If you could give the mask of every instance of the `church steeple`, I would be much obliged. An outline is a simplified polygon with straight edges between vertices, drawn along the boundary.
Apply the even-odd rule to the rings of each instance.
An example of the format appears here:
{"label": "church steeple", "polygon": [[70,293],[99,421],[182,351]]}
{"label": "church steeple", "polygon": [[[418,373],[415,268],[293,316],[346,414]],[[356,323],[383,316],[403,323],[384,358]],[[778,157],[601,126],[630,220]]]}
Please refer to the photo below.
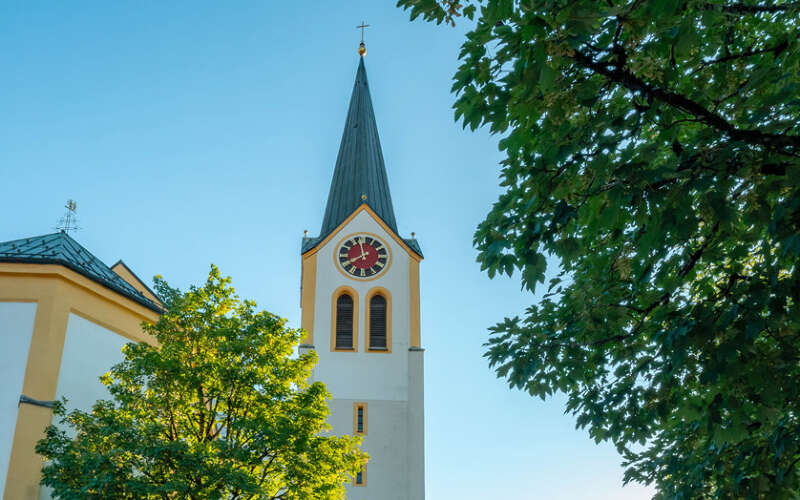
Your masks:
{"label": "church steeple", "polygon": [[[331,395],[330,432],[335,435],[351,434],[363,437],[362,448],[371,456],[345,487],[349,497],[389,500],[424,500],[424,350],[421,342],[419,276],[422,253],[415,238],[407,239],[399,237],[363,59],[366,49],[363,39],[359,49],[360,60],[319,237],[303,237],[301,248],[301,328],[306,333],[298,350],[301,355],[314,350],[319,358],[309,381],[323,381]],[[358,28],[362,30],[368,26],[363,22]]]}
{"label": "church steeple", "polygon": [[371,100],[363,56],[361,55],[339,151],[320,233],[319,241],[328,235],[364,202],[397,234],[397,229],[384,161],[380,144],[377,127]]}

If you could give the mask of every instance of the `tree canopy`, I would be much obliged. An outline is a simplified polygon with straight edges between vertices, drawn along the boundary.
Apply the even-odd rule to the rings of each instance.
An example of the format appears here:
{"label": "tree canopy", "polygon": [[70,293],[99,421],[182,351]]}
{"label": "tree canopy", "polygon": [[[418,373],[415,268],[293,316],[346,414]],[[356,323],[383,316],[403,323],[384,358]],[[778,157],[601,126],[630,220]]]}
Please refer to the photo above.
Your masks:
{"label": "tree canopy", "polygon": [[624,458],[626,480],[656,484],[659,498],[795,498],[800,490],[800,287],[800,2],[749,0],[492,0],[476,3],[453,0],[399,0],[398,5],[429,21],[453,23],[461,16],[471,19],[453,84],[455,117],[467,128],[485,127],[502,136],[498,145],[505,155],[499,175],[505,190],[474,234],[480,264],[489,275],[519,271],[523,288],[533,292],[546,283],[548,293],[519,317],[507,318],[492,327],[485,356],[509,385],[543,398],[560,390],[568,395],[567,409],[595,440],[611,440]]}
{"label": "tree canopy", "polygon": [[328,394],[323,384],[306,382],[317,357],[314,352],[292,357],[302,332],[285,327],[285,320],[265,311],[256,311],[254,302],[237,298],[228,278],[223,278],[213,265],[206,284],[183,293],[157,278],[155,288],[166,304],[166,311],[155,325],[145,324],[143,328],[159,342],[159,348],[143,343],[129,343],[123,348],[124,360],[102,377],[114,401],[98,401],[89,412],[75,410],[67,414],[63,402],[56,408],[63,427],[50,426],[36,450],[49,461],[44,468],[42,484],[52,488],[54,497],[64,499],[335,499],[344,498],[343,483],[358,471],[366,457],[358,448],[358,437],[325,437]]}

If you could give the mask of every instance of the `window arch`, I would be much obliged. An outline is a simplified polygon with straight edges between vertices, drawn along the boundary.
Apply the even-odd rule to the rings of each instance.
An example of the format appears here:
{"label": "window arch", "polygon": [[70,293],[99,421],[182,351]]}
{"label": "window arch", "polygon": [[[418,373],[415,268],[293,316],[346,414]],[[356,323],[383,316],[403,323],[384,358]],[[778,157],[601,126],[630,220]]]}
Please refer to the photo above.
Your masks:
{"label": "window arch", "polygon": [[347,293],[343,293],[337,298],[336,309],[336,349],[352,349],[353,343],[353,310],[354,302],[351,296]]}
{"label": "window arch", "polygon": [[386,317],[387,301],[381,294],[377,293],[371,297],[369,305],[370,311],[370,321],[369,326],[370,338],[369,349],[387,349],[386,334]]}
{"label": "window arch", "polygon": [[357,351],[358,335],[357,336],[358,316],[358,295],[351,287],[341,287],[333,293],[332,308],[331,351],[339,351],[352,352]]}
{"label": "window arch", "polygon": [[366,334],[367,351],[375,352],[391,352],[392,343],[391,338],[391,295],[385,288],[379,287],[375,287],[368,292],[366,299],[367,304],[366,319],[367,336]]}

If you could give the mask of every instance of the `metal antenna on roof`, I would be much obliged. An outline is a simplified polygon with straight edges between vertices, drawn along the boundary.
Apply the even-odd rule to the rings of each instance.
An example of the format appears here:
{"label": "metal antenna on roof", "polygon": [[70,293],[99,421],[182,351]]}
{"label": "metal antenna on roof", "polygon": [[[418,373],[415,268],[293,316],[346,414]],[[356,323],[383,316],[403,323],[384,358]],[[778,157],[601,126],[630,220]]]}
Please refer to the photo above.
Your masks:
{"label": "metal antenna on roof", "polygon": [[76,231],[82,229],[76,225],[78,221],[76,214],[76,208],[77,206],[75,201],[70,198],[65,206],[66,211],[64,216],[60,218],[58,224],[59,225],[54,228],[68,234],[71,231]]}

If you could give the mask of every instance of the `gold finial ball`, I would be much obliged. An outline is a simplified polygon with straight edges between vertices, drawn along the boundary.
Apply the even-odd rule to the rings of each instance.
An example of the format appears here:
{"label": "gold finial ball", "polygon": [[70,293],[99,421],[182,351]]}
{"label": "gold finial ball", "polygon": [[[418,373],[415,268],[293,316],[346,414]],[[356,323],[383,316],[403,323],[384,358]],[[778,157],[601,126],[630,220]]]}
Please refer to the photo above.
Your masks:
{"label": "gold finial ball", "polygon": [[361,198],[362,200],[366,200],[367,198],[366,194],[362,194]]}
{"label": "gold finial ball", "polygon": [[366,53],[366,50],[364,42],[361,42],[358,51],[359,55],[363,57]]}

